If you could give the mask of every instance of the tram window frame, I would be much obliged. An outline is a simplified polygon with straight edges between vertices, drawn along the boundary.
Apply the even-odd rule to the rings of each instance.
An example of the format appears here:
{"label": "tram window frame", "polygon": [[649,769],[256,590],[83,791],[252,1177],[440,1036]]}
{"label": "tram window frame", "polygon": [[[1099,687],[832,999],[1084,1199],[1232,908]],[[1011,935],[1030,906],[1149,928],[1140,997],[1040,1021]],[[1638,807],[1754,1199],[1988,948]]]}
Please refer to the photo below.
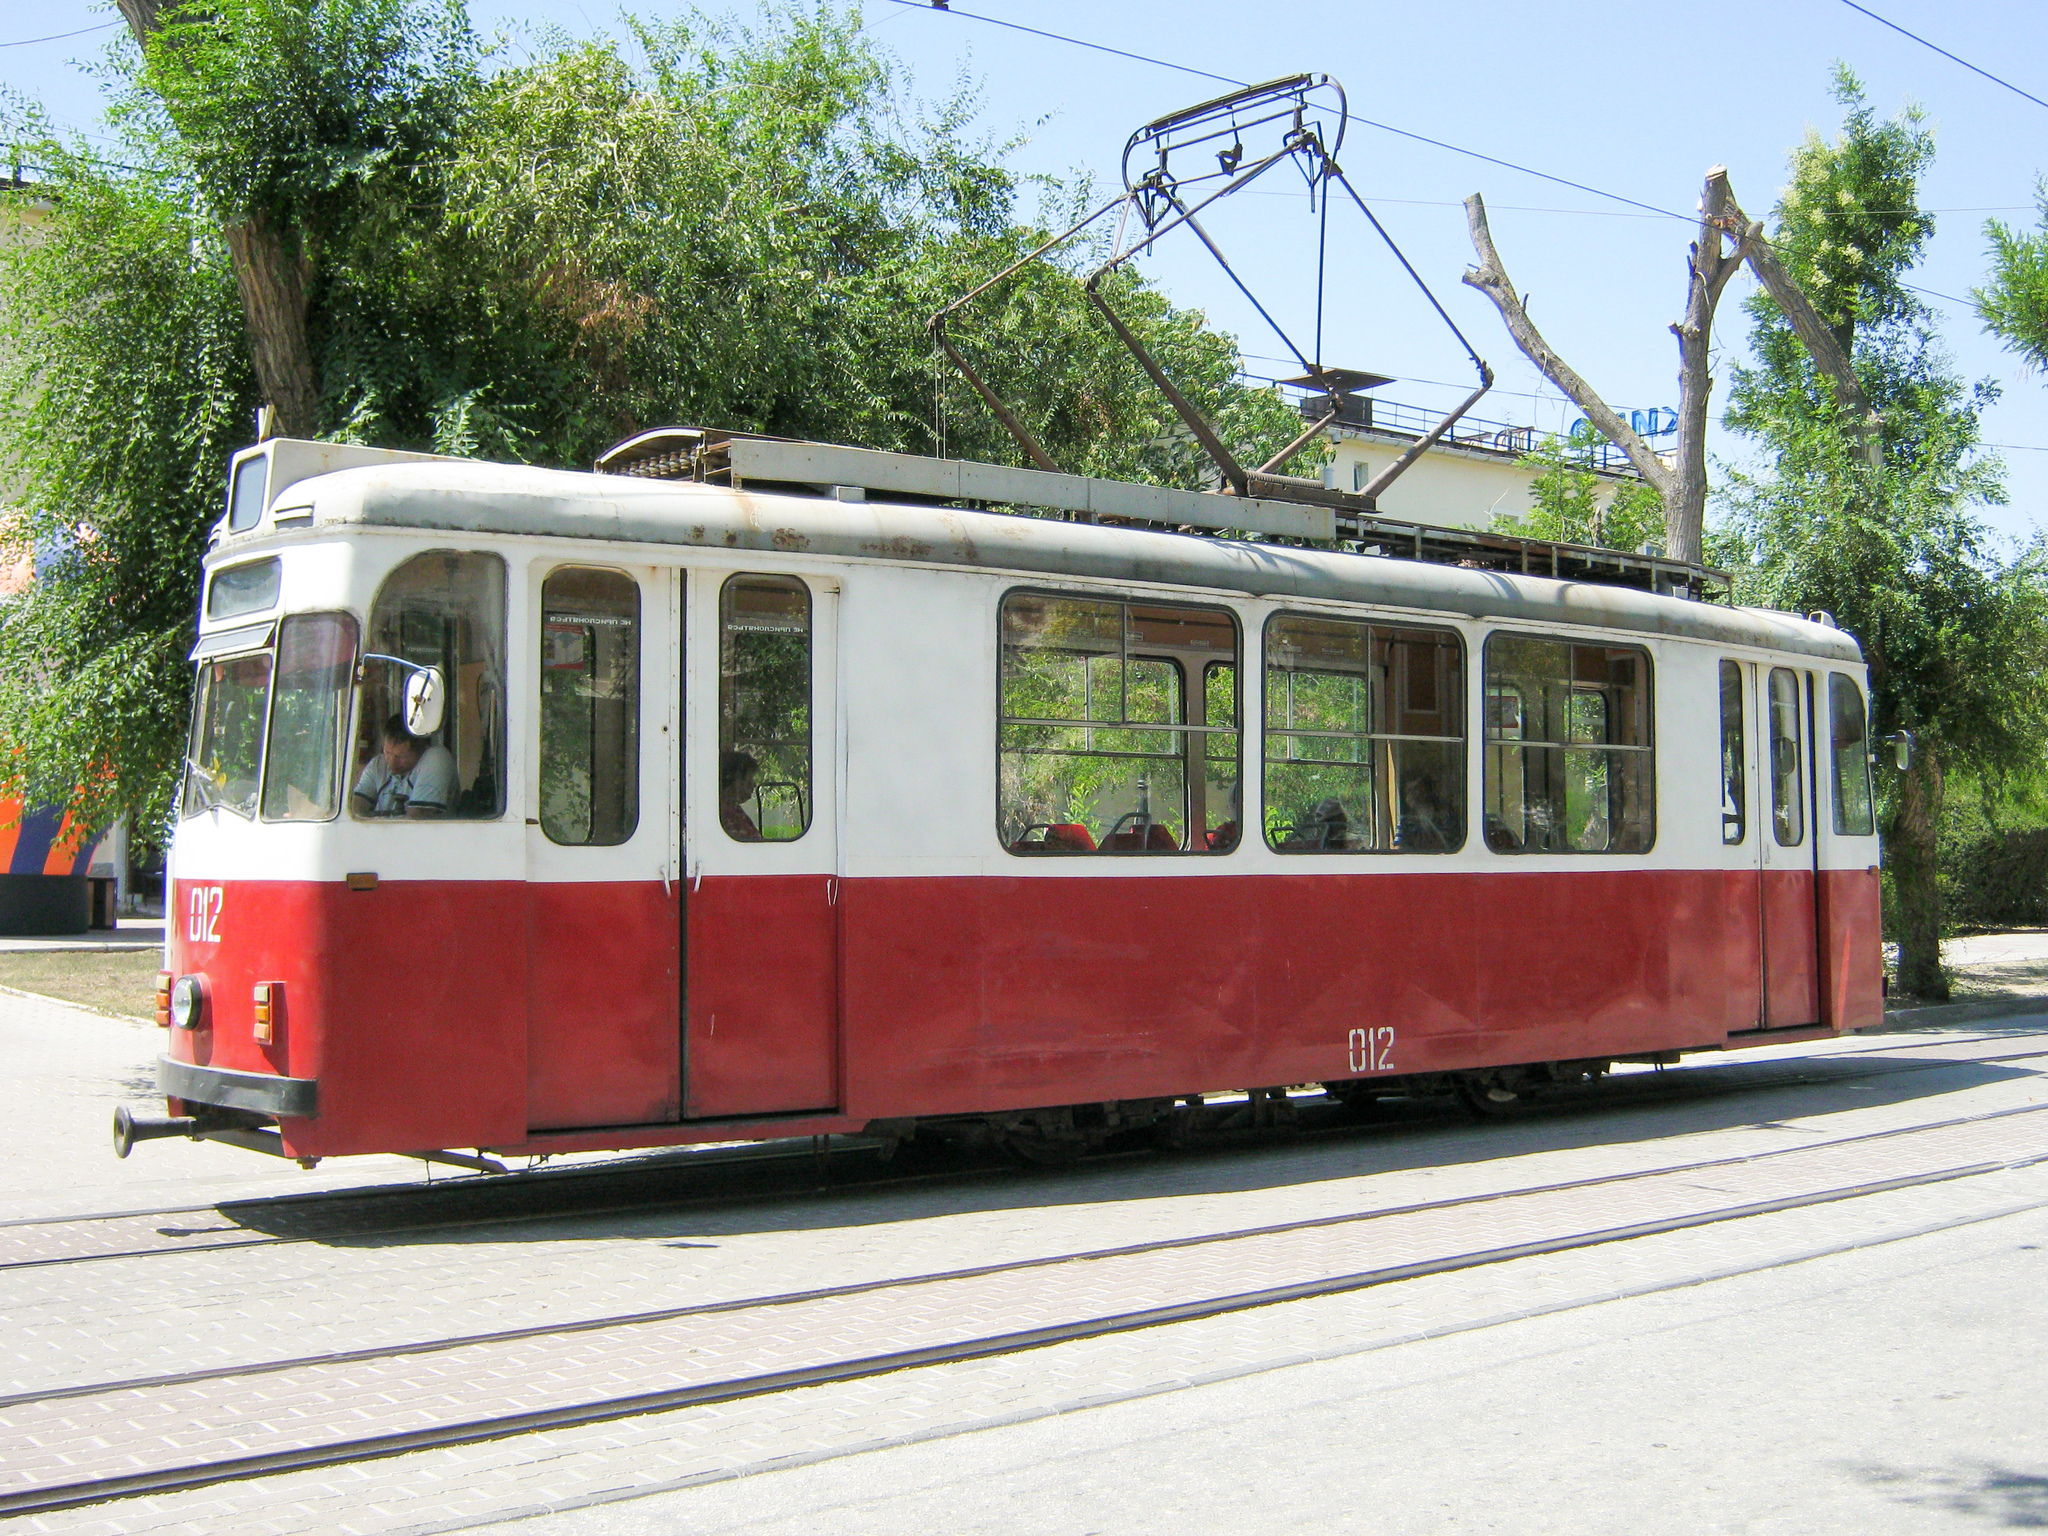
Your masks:
{"label": "tram window frame", "polygon": [[[1012,856],[1225,857],[1243,845],[1244,634],[1238,613],[1225,605],[1020,586],[1004,591],[998,603],[995,732],[996,777],[995,826],[998,841]],[[1049,655],[1079,659],[1080,714],[1012,714],[1013,683],[1027,674],[1016,658]],[[1131,761],[1158,763],[1161,770],[1133,770],[1097,783],[1087,804],[1075,802],[1075,785],[1087,785],[1088,768],[1028,785],[1028,760],[1053,758],[1101,764]],[[1029,644],[1020,615],[1024,604],[1070,604],[1076,625],[1095,609],[1095,633],[1074,629],[1061,644]],[[1219,628],[1227,626],[1228,646],[1167,645],[1163,633],[1146,636],[1139,626]],[[1163,689],[1133,688],[1132,668],[1166,665]],[[1229,725],[1211,725],[1207,717],[1225,670]],[[1158,815],[1150,779],[1163,769],[1171,786],[1167,815]],[[1132,719],[1134,694],[1157,704],[1144,712],[1168,717]],[[1033,666],[1055,689],[1062,685],[1044,666]],[[1202,723],[1189,719],[1199,699]],[[1041,634],[1051,615],[1036,620]],[[1199,803],[1190,791],[1199,777]]]}
{"label": "tram window frame", "polygon": [[[356,616],[345,611],[288,614],[280,621],[273,647],[274,653],[259,814],[265,823],[326,822],[339,816],[341,789],[349,760],[349,738],[360,631]],[[312,702],[314,718],[293,724],[281,710],[287,694],[287,664],[299,635],[317,625],[333,626],[339,643],[329,646],[327,686],[316,689],[291,689]],[[280,762],[289,762],[294,754],[282,750],[281,729],[292,729],[295,742],[315,746],[323,735],[329,752],[324,771],[328,781],[324,798],[307,794],[302,785],[281,779]],[[295,811],[288,796],[296,788],[305,804]],[[323,728],[316,716],[323,708],[328,715]]]}
{"label": "tram window frame", "polygon": [[[1482,821],[1487,848],[1505,856],[1644,856],[1654,850],[1658,833],[1655,663],[1648,647],[1521,631],[1495,630],[1486,637],[1482,667]],[[1514,647],[1561,651],[1562,656],[1536,657],[1523,670],[1509,670],[1502,662]],[[1540,780],[1549,788],[1535,803],[1543,812],[1533,817],[1528,787],[1532,760],[1541,765]],[[1583,809],[1583,828],[1602,827],[1599,843],[1590,846],[1569,830]],[[1506,810],[1508,779],[1517,786],[1521,830],[1517,833]],[[1616,663],[1624,661],[1640,669],[1635,683],[1614,681]],[[1587,797],[1597,778],[1606,801],[1603,815]],[[1618,716],[1613,704],[1626,688],[1632,708]],[[1526,691],[1529,682],[1540,684],[1544,697],[1533,702]],[[1557,710],[1549,695],[1561,687]],[[1528,735],[1532,722],[1547,734]],[[1617,785],[1617,768],[1627,769]]]}
{"label": "tram window frame", "polygon": [[[742,844],[792,844],[807,835],[816,818],[815,757],[817,696],[816,601],[809,584],[797,576],[741,571],[721,582],[718,603],[718,787],[720,827],[729,841]],[[798,630],[765,628],[766,617],[743,631],[734,629],[735,596],[748,590],[802,595],[803,689],[801,736],[760,737],[758,724],[741,736],[739,673],[736,662],[737,633],[798,635]],[[751,793],[728,799],[738,781],[728,781],[741,755],[753,762]],[[786,816],[770,817],[771,805],[780,809],[786,800],[795,803],[794,833],[777,835],[792,822]],[[774,799],[764,793],[772,788],[785,792]],[[766,778],[771,772],[795,777]]]}
{"label": "tram window frame", "polygon": [[[536,807],[542,832],[551,843],[567,847],[612,847],[629,842],[639,827],[640,725],[644,603],[639,582],[625,570],[570,563],[549,568],[541,583],[536,665]],[[584,714],[582,754],[558,727],[570,726],[572,711]],[[571,835],[580,814],[581,835]]]}
{"label": "tram window frame", "polygon": [[1748,802],[1746,776],[1746,757],[1748,681],[1743,662],[1723,657],[1718,663],[1722,806],[1722,843],[1731,846],[1746,843]]}
{"label": "tram window frame", "polygon": [[[1833,830],[1839,836],[1875,836],[1874,794],[1871,781],[1868,707],[1861,688],[1851,676],[1839,673],[1829,674],[1829,711]],[[1854,734],[1844,734],[1843,701],[1854,705]]]}
{"label": "tram window frame", "polygon": [[281,559],[273,556],[218,568],[208,577],[205,608],[208,619],[225,619],[267,612],[278,606],[281,589]]}
{"label": "tram window frame", "polygon": [[[507,561],[495,550],[440,548],[420,552],[396,563],[381,579],[362,630],[361,659],[356,670],[354,746],[350,754],[348,804],[352,818],[362,823],[485,822],[502,819],[506,811],[507,751]],[[363,789],[382,746],[387,721],[401,710],[406,681],[422,665],[441,670],[447,695],[442,724],[428,742],[453,758],[455,803],[423,815],[409,807],[380,815],[362,810]],[[425,580],[408,592],[415,570],[430,578],[432,561],[444,562],[442,590]],[[378,659],[395,655],[410,665]]]}
{"label": "tram window frame", "polygon": [[[1806,842],[1806,750],[1805,694],[1799,671],[1777,666],[1769,671],[1765,687],[1767,773],[1771,784],[1772,833],[1779,847],[1800,847]],[[1791,735],[1781,736],[1781,702],[1778,692],[1781,677],[1791,686],[1789,716]],[[1787,742],[1791,748],[1791,768],[1783,767],[1779,747]]]}
{"label": "tram window frame", "polygon": [[[1468,837],[1469,727],[1466,705],[1467,645],[1456,628],[1282,609],[1268,616],[1262,635],[1261,773],[1264,834],[1268,848],[1283,854],[1341,853],[1419,856],[1460,852]],[[1291,624],[1307,635],[1317,627],[1358,632],[1364,658],[1355,671],[1275,666],[1275,658],[1288,643],[1281,632]],[[1293,724],[1297,677],[1355,677],[1350,730]],[[1316,795],[1309,816],[1275,821],[1277,770],[1303,769],[1320,790],[1333,788],[1346,777],[1364,784],[1363,794]],[[1439,704],[1434,710],[1416,710],[1408,700],[1418,675],[1412,665],[1379,660],[1382,651],[1401,646],[1410,660],[1425,638],[1435,658],[1428,675]],[[1436,754],[1436,816],[1407,810],[1406,785],[1429,770],[1424,759]],[[1456,734],[1435,736],[1390,729],[1406,716],[1427,713],[1449,722]],[[1291,755],[1293,744],[1325,740],[1346,743],[1354,756],[1323,759]],[[1409,846],[1411,814],[1430,824],[1438,846]],[[1275,726],[1275,676],[1284,677],[1284,725]],[[1288,742],[1290,755],[1275,757],[1275,739]],[[1314,814],[1332,803],[1342,816]],[[1351,802],[1363,798],[1363,815],[1353,815]],[[1317,775],[1316,769],[1360,771]],[[1340,841],[1331,842],[1332,830],[1341,826]]]}

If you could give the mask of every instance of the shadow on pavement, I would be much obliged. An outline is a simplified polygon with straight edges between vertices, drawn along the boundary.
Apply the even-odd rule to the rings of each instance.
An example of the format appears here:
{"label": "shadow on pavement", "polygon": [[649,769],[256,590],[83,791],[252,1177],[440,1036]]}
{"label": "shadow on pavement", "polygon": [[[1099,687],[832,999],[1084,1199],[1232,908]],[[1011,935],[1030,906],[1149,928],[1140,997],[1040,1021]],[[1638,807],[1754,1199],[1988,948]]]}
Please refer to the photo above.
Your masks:
{"label": "shadow on pavement", "polygon": [[[1476,1123],[1443,1101],[1385,1100],[1367,1112],[1319,1106],[1304,1111],[1299,1135],[1169,1151],[1141,1145],[1056,1169],[1018,1168],[995,1151],[914,1141],[886,1162],[870,1147],[838,1140],[826,1156],[792,1142],[739,1151],[674,1150],[604,1166],[222,1203],[221,1216],[255,1232],[349,1245],[684,1238],[857,1227],[967,1213],[1280,1190],[1378,1173],[1499,1162],[1529,1154],[1633,1144],[1745,1127],[1783,1132],[1783,1122],[1903,1103],[1919,1103],[1929,1121],[1951,1117],[1937,1102],[1945,1095],[2035,1075],[2027,1064],[1928,1060],[1920,1051],[1877,1049],[1771,1060],[1711,1059],[1702,1065],[1628,1074],[1500,1121]],[[1540,1182],[1542,1175],[1503,1175],[1505,1186]],[[2048,1038],[2035,1031],[2044,1053],[2039,1069],[2048,1069]]]}

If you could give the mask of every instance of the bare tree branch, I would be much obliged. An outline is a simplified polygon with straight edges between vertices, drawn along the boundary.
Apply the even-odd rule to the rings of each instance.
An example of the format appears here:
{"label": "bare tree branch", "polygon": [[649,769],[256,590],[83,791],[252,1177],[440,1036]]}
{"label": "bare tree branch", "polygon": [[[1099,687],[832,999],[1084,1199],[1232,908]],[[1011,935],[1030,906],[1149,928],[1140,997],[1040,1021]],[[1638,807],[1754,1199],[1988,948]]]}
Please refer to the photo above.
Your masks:
{"label": "bare tree branch", "polygon": [[1875,468],[1883,467],[1882,419],[1862,389],[1848,353],[1814,308],[1811,301],[1783,266],[1764,235],[1763,225],[1748,218],[1729,192],[1722,226],[1739,239],[1745,259],[1792,327],[1818,368],[1834,383],[1838,403],[1853,416],[1855,428],[1863,437],[1866,460]]}
{"label": "bare tree branch", "polygon": [[1482,198],[1476,193],[1465,200],[1472,241],[1481,262],[1463,275],[1463,281],[1484,293],[1496,304],[1515,343],[1553,383],[1578,405],[1599,430],[1625,452],[1636,469],[1669,505],[1677,489],[1676,476],[1641,436],[1610,409],[1598,394],[1551,348],[1534,325],[1508,277],[1492,242]]}

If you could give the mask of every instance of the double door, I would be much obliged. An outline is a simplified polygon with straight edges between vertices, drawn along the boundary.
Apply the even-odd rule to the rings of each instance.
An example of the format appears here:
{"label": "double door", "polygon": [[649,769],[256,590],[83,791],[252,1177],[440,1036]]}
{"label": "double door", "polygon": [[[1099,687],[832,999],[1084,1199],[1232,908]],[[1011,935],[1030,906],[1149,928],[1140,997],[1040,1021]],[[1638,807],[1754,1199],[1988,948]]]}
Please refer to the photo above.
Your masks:
{"label": "double door", "polygon": [[536,565],[527,607],[534,668],[521,692],[533,702],[526,825],[529,1128],[583,1129],[826,1110],[838,1103],[838,867],[839,739],[835,589],[816,580],[768,573]]}
{"label": "double door", "polygon": [[1754,935],[1738,934],[1732,947],[1737,973],[1730,978],[1735,993],[1753,998],[1753,1007],[1741,1005],[1732,1021],[1738,1029],[1798,1028],[1822,1021],[1818,859],[1820,837],[1816,751],[1816,674],[1806,669],[1724,659],[1720,662],[1723,840],[1736,884],[1736,922]]}

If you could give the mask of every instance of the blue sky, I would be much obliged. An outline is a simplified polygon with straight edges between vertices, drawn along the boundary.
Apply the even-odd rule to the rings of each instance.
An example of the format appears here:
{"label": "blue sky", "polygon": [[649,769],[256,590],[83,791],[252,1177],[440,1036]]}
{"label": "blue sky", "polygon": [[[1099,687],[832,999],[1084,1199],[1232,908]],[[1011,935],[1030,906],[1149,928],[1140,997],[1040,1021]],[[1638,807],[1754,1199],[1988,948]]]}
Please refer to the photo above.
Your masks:
{"label": "blue sky", "polygon": [[[1940,156],[1922,191],[1937,230],[1916,284],[1960,299],[1984,279],[1986,217],[2032,224],[2035,180],[2048,166],[2048,111],[1833,0],[1729,0],[1713,5],[1514,4],[1483,0],[1450,7],[1241,6],[1209,0],[1106,6],[1075,0],[953,0],[953,9],[869,0],[867,22],[916,94],[944,97],[963,75],[980,83],[987,131],[1026,139],[1011,161],[1021,171],[1114,184],[1123,141],[1136,124],[1222,90],[1214,81],[994,25],[1003,20],[1242,80],[1321,70],[1344,82],[1355,114],[1687,217],[1670,217],[1356,124],[1342,156],[1351,179],[1500,377],[1475,414],[1556,428],[1576,414],[1516,351],[1487,300],[1457,281],[1471,257],[1460,199],[1483,192],[1503,260],[1552,344],[1617,407],[1676,404],[1674,321],[1683,306],[1689,223],[1706,167],[1727,164],[1734,190],[1752,216],[1765,217],[1785,176],[1786,152],[1812,127],[1832,133],[1841,113],[1828,94],[1833,61],[1847,61],[1882,114],[1917,101],[1935,129]],[[1465,390],[1470,364],[1359,223],[1338,213],[1332,222],[1325,360],[1397,376],[1385,395],[1425,405],[1447,404]],[[2004,445],[2012,503],[1986,515],[2016,537],[2048,522],[2048,384],[1983,334],[1968,306],[1930,298],[1961,371],[1998,381],[2005,397],[1986,417],[1986,440]],[[1869,9],[2048,100],[2048,6],[1867,0]],[[1300,192],[1242,200],[1214,229],[1255,290],[1291,326],[1307,326],[1314,285],[1314,227]],[[0,82],[42,102],[60,122],[90,130],[98,114],[97,88],[85,69],[113,32],[0,49]],[[1240,336],[1256,370],[1283,351],[1195,243],[1185,239],[1145,263],[1156,282]],[[575,0],[471,0],[479,29],[503,35],[513,58],[542,27],[584,35],[621,30],[616,9]],[[103,23],[114,13],[102,0],[3,0],[0,44]],[[1720,350],[1740,357],[1746,345],[1745,274],[1723,299]],[[1744,443],[1717,432],[1714,451],[1740,459]],[[758,11],[744,1],[708,7],[746,19]]]}

